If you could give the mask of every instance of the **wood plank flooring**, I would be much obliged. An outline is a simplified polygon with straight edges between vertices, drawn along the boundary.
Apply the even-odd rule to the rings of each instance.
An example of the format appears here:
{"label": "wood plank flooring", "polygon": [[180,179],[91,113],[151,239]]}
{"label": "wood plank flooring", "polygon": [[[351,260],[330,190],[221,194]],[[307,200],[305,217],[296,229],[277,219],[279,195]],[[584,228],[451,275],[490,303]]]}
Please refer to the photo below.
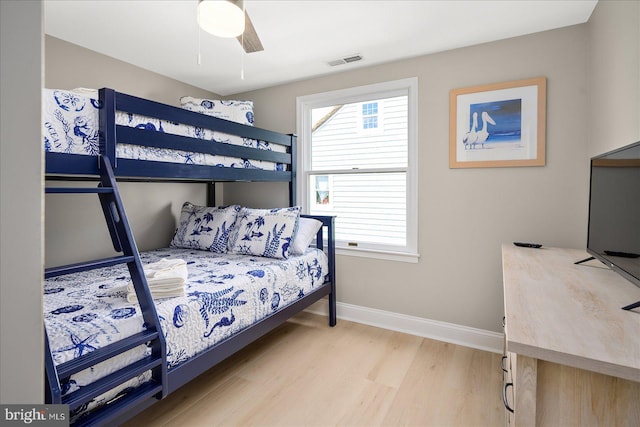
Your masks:
{"label": "wood plank flooring", "polygon": [[393,426],[499,426],[504,424],[504,411],[501,399],[500,355],[341,320],[335,328],[328,327],[326,317],[301,312],[284,325],[191,382],[125,424],[131,427],[160,426]]}

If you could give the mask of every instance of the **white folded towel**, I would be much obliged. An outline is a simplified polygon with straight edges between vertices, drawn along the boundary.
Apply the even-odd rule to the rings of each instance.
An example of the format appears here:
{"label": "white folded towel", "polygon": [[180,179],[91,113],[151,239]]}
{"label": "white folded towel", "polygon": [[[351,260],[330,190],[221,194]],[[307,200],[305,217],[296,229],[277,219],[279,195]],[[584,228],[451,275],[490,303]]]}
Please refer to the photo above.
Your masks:
{"label": "white folded towel", "polygon": [[186,281],[188,274],[186,261],[181,259],[172,259],[163,258],[160,261],[143,266],[144,273],[149,282],[151,281],[169,278],[181,278]]}
{"label": "white folded towel", "polygon": [[[165,298],[185,295],[185,286],[188,275],[187,265],[185,260],[179,259],[170,259],[164,258],[157,262],[148,264],[143,266],[144,273],[151,293],[152,298]],[[132,302],[138,302],[132,282],[129,282],[127,289],[127,301]]]}
{"label": "white folded towel", "polygon": [[[185,296],[185,288],[184,284],[182,284],[177,286],[164,288],[154,288],[149,290],[153,299],[165,298],[174,297]],[[137,296],[132,285],[127,287],[128,292],[127,295],[127,301],[131,303],[137,303]]]}

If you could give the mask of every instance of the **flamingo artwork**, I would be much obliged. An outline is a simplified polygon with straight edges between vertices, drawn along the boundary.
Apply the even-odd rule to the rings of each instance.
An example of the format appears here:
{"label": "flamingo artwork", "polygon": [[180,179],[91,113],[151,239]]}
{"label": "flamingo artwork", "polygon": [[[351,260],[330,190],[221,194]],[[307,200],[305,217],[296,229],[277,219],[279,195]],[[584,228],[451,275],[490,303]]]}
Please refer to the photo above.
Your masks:
{"label": "flamingo artwork", "polygon": [[478,113],[474,112],[472,116],[472,125],[470,131],[465,134],[462,141],[466,149],[473,146],[476,142],[477,139]]}
{"label": "flamingo artwork", "polygon": [[488,124],[496,125],[496,123],[490,116],[487,112],[482,112],[481,117],[483,122],[483,126],[481,130],[476,133],[476,139],[473,144],[474,148],[476,144],[481,144],[484,149],[484,144],[488,138],[489,134],[488,129],[487,131]]}

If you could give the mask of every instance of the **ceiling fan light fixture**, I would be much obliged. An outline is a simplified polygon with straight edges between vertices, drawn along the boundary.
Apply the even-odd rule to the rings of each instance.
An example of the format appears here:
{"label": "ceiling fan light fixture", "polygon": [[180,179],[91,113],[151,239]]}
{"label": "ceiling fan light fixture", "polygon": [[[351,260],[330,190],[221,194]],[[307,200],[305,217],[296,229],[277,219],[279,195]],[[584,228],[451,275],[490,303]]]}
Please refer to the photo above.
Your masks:
{"label": "ceiling fan light fixture", "polygon": [[197,9],[198,25],[205,31],[215,36],[222,37],[236,37],[242,34],[245,28],[245,19],[242,0],[200,0]]}

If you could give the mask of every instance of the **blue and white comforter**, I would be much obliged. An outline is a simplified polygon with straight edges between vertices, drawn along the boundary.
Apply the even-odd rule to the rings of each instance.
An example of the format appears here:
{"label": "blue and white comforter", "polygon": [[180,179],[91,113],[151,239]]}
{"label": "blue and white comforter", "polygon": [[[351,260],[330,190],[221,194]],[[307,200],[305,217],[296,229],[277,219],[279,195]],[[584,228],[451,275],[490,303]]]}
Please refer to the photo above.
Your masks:
{"label": "blue and white comforter", "polygon": [[[327,256],[321,251],[310,247],[304,255],[291,257],[285,260],[242,255],[218,254],[206,251],[167,248],[141,254],[143,264],[156,262],[163,258],[186,259],[189,275],[184,296],[155,301],[163,333],[166,339],[168,367],[173,367],[302,297],[322,284],[328,271]],[[126,265],[122,265],[45,280],[44,316],[50,347],[56,365],[75,358],[143,330],[143,322],[138,304],[126,302],[127,286],[130,279]],[[70,381],[62,385],[63,393],[69,393],[143,357],[150,351],[143,345],[73,376]],[[138,386],[151,378],[148,372],[99,398],[81,411],[107,402],[125,388]]]}
{"label": "blue and white comforter", "polygon": [[[42,128],[45,151],[83,155],[99,155],[99,114],[100,104],[97,98],[79,93],[54,89],[43,89],[42,113],[43,119]],[[120,158],[215,166],[272,170],[283,170],[285,165],[266,161],[243,159],[183,151],[118,143],[116,147],[116,156]],[[286,148],[279,145],[250,139],[192,126],[116,111],[116,124],[219,142],[262,149],[284,152]]]}

